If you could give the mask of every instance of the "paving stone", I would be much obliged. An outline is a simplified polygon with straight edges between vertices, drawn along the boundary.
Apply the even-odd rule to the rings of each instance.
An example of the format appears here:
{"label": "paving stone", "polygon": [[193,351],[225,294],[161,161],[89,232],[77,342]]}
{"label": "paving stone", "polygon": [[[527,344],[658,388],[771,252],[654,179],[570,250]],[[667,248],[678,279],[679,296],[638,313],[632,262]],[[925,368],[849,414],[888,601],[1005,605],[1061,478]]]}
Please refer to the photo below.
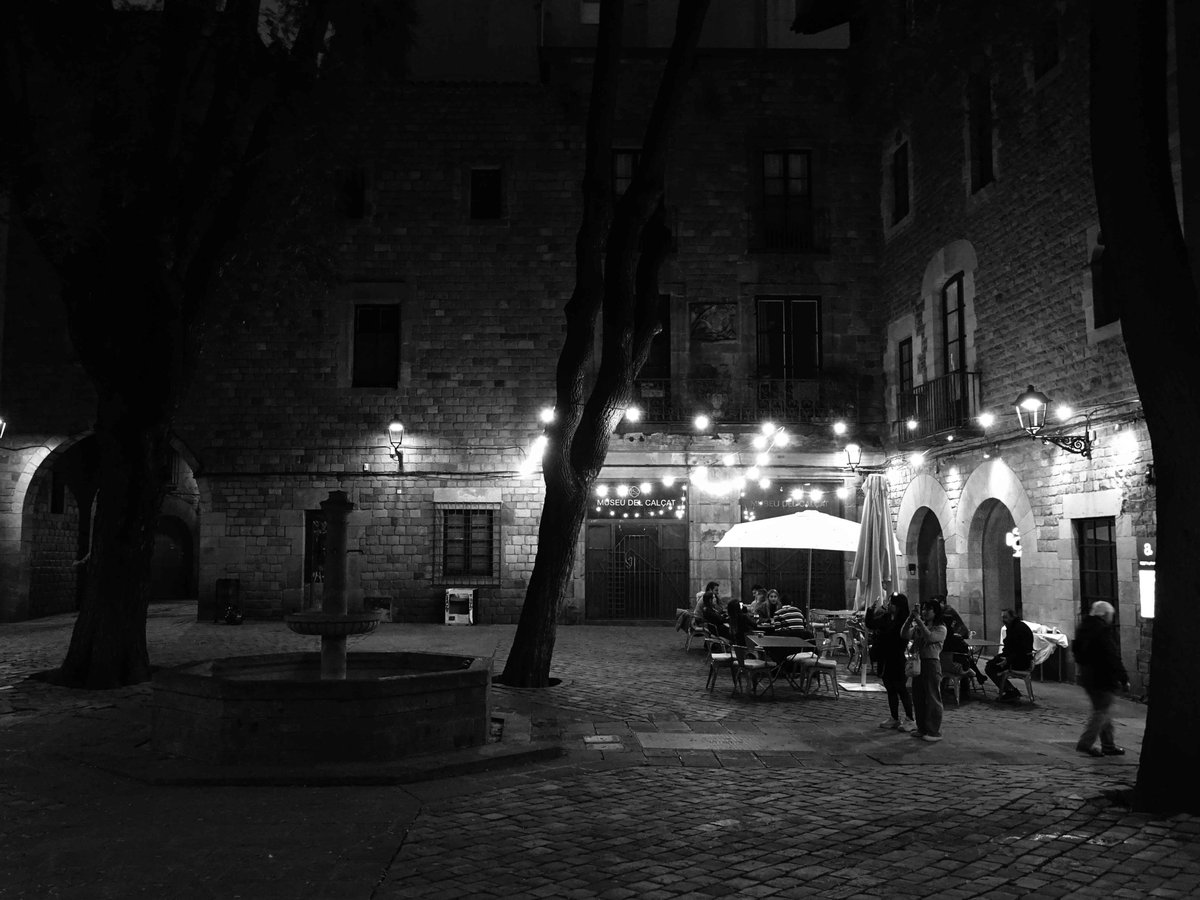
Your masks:
{"label": "paving stone", "polygon": [[[560,628],[554,667],[570,690],[520,691],[496,687],[491,705],[506,722],[501,744],[516,736],[558,741],[566,755],[513,770],[488,771],[405,787],[171,787],[97,765],[106,758],[147,759],[135,742],[148,734],[150,689],[144,685],[89,697],[26,679],[28,673],[53,667],[69,636],[70,616],[55,626],[0,625],[0,640],[10,652],[1,699],[25,710],[0,717],[0,882],[15,896],[164,896],[195,885],[195,896],[467,897],[928,897],[948,897],[1093,896],[1196,896],[1200,891],[1200,823],[1188,815],[1152,820],[1114,804],[1103,792],[1128,789],[1134,777],[1143,716],[1125,716],[1122,739],[1131,752],[1122,765],[1081,765],[1068,739],[1086,718],[1086,697],[1071,685],[1039,684],[1039,703],[1014,716],[986,700],[946,710],[948,741],[928,747],[876,729],[885,703],[881,694],[845,694],[838,701],[799,697],[781,686],[773,703],[703,690],[703,677],[667,629],[584,626]],[[277,623],[249,622],[237,629],[194,622],[194,609],[165,606],[148,620],[147,637],[156,664],[306,648]],[[390,626],[355,644],[363,649],[477,650],[502,661],[513,632],[511,625],[456,629]],[[644,746],[664,734],[756,748],[718,751]],[[650,666],[636,682],[618,679],[598,645]]]}

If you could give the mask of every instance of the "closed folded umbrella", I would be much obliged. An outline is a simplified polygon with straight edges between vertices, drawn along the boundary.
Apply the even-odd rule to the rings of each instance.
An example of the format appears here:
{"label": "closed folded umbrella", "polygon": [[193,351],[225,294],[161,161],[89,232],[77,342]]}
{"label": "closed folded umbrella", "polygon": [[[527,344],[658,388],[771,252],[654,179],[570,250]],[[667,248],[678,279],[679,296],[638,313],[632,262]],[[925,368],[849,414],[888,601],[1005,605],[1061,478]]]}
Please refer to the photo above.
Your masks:
{"label": "closed folded umbrella", "polygon": [[864,484],[864,499],[861,516],[861,526],[851,575],[858,581],[853,608],[864,610],[876,602],[881,602],[886,592],[897,582],[896,545],[887,502],[886,478],[879,474],[870,474]]}

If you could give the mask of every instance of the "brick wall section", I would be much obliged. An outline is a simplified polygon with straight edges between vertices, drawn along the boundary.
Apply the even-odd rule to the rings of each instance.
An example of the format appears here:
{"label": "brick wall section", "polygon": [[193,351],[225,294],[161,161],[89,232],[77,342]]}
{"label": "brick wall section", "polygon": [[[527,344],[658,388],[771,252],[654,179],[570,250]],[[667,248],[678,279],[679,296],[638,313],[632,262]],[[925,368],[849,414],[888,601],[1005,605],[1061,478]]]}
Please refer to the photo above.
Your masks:
{"label": "brick wall section", "polygon": [[[305,603],[301,567],[303,514],[330,490],[347,489],[358,508],[351,522],[361,554],[351,554],[352,580],[362,598],[392,598],[404,619],[439,620],[445,581],[433,571],[434,488],[501,488],[503,559],[500,584],[478,589],[480,621],[516,621],[535,554],[542,479],[512,477],[539,428],[536,412],[553,401],[553,375],[563,331],[562,307],[572,290],[589,66],[563,53],[547,85],[409,84],[375,91],[364,99],[363,132],[347,135],[346,159],[363,159],[371,172],[370,215],[362,220],[331,219],[324,223],[345,287],[301,284],[285,296],[272,295],[270,275],[247,275],[228,287],[209,317],[203,365],[178,430],[201,463],[202,520],[200,592],[211,593],[217,577],[238,577],[247,615],[273,615]],[[880,337],[872,276],[873,255],[861,239],[875,228],[872,151],[844,116],[845,80],[837,55],[710,54],[697,69],[671,159],[668,192],[679,248],[662,272],[662,289],[672,295],[674,370],[680,377],[707,363],[735,378],[753,374],[755,296],[760,293],[819,295],[823,299],[826,365],[831,372],[864,373],[862,419],[876,418]],[[831,211],[832,254],[750,254],[752,159],[766,141],[815,147],[815,203]],[[402,305],[402,379],[398,390],[349,389],[349,319],[356,299]],[[617,144],[636,148],[661,58],[649,54],[628,61]],[[687,304],[716,301],[739,303],[738,341],[691,346],[687,340]],[[469,169],[497,165],[503,167],[507,215],[499,221],[472,221],[468,215]],[[653,435],[634,448],[615,441],[609,467],[660,451],[686,471],[691,456],[680,442]],[[394,414],[405,422],[404,473],[398,475],[384,432]],[[578,553],[575,596],[569,598],[564,620],[582,617],[582,552]],[[693,522],[693,553],[704,553],[706,520]],[[801,451],[788,464],[812,464],[811,452]],[[736,504],[727,510],[726,528],[736,520]]]}
{"label": "brick wall section", "polygon": [[77,576],[73,563],[78,554],[79,510],[73,494],[68,490],[64,491],[63,513],[50,512],[51,478],[48,471],[38,485],[31,516],[25,521],[32,521],[32,559],[30,589],[30,617],[75,611]]}

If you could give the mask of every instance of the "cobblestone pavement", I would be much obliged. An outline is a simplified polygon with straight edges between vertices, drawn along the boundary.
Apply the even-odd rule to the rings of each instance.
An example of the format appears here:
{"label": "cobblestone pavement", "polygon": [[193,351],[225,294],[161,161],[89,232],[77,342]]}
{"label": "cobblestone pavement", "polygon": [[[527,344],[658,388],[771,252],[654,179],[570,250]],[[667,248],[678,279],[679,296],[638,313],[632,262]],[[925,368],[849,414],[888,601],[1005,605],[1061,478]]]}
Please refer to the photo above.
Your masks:
{"label": "cobblestone pavement", "polygon": [[[887,715],[884,696],[873,691],[804,697],[781,685],[774,701],[734,696],[728,676],[705,692],[706,658],[669,628],[577,626],[560,628],[553,671],[562,684],[542,691],[493,690],[505,746],[551,742],[563,748],[558,758],[456,777],[410,783],[301,785],[153,783],[137,767],[150,759],[147,685],[88,694],[56,688],[27,676],[56,666],[65,651],[73,618],[0,625],[0,897],[231,897],[394,898],[427,897],[667,898],[686,897],[1191,897],[1200,895],[1200,819],[1133,815],[1123,803],[1134,778],[1146,710],[1132,701],[1119,703],[1118,739],[1129,755],[1095,760],[1073,752],[1087,710],[1081,689],[1036,681],[1037,703],[1009,706],[978,699],[947,707],[943,743],[930,745],[876,726]],[[196,622],[190,605],[153,606],[147,632],[155,665],[266,652],[315,649],[315,640],[292,635],[279,622],[227,626]],[[514,628],[385,625],[350,648],[445,650],[491,657],[499,671]]]}

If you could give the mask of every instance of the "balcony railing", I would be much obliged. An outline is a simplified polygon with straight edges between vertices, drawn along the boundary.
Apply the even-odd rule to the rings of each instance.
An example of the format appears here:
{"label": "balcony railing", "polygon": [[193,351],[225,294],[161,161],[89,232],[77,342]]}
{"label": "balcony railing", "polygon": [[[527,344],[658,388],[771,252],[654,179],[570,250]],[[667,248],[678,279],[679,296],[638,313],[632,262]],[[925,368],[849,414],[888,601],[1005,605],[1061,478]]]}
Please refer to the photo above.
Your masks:
{"label": "balcony railing", "polygon": [[[902,444],[909,444],[971,425],[979,411],[979,372],[958,371],[930,380],[898,396],[897,440]],[[910,428],[908,422],[915,422],[916,428]]]}
{"label": "balcony railing", "polygon": [[818,423],[837,418],[855,418],[860,407],[856,382],[841,378],[826,377],[802,379],[638,379],[635,388],[635,401],[641,409],[643,422],[658,424],[690,424],[698,413],[706,413],[717,423],[734,424],[754,424],[769,420],[782,424]]}
{"label": "balcony railing", "polygon": [[830,219],[828,209],[790,209],[787,224],[760,219],[756,224],[751,247],[752,252],[781,253],[828,252],[830,245]]}

